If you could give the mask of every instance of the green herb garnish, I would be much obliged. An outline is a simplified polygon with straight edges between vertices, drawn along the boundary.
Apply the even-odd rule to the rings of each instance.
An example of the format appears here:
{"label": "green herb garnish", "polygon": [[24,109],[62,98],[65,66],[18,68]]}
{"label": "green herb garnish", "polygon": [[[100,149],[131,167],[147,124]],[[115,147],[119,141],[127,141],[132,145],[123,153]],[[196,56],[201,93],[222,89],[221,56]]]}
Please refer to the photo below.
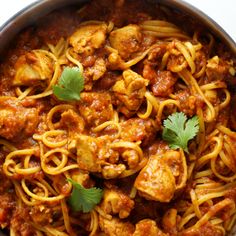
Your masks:
{"label": "green herb garnish", "polygon": [[85,188],[81,185],[71,179],[68,179],[68,181],[72,183],[73,187],[73,190],[71,195],[69,199],[69,203],[73,210],[76,211],[82,211],[85,213],[89,212],[100,202],[103,195],[103,190],[95,187],[87,189]]}
{"label": "green herb garnish", "polygon": [[197,116],[192,117],[192,118],[187,120],[187,119],[186,115],[182,112],[178,113],[175,113],[171,115],[165,120],[164,121],[164,129],[162,134],[162,138],[169,143],[170,148],[174,149],[181,148],[186,152],[188,153],[188,142],[196,136],[199,130],[199,121]]}
{"label": "green herb garnish", "polygon": [[67,101],[80,100],[80,92],[83,90],[84,86],[84,80],[82,74],[79,69],[78,67],[74,67],[70,68],[71,67],[66,67],[63,71],[59,79],[58,84],[58,85],[53,86],[53,92],[56,97],[60,100]]}

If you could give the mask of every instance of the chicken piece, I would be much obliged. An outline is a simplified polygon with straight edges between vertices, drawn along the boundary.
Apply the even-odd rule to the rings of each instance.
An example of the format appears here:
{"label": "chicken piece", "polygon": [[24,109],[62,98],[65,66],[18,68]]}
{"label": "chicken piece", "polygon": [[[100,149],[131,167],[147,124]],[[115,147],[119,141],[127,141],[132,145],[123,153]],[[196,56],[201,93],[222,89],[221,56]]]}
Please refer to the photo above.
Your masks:
{"label": "chicken piece", "polygon": [[175,177],[176,189],[177,190],[184,188],[186,186],[187,176],[187,166],[185,157],[178,151],[172,150],[168,150],[170,151],[165,152],[162,158],[169,167],[170,168],[173,175]]}
{"label": "chicken piece", "polygon": [[135,231],[133,235],[131,236],[147,236],[145,235],[152,236],[168,236],[160,230],[157,226],[155,220],[145,219],[138,222],[135,227]]}
{"label": "chicken piece", "polygon": [[[162,59],[166,51],[167,51],[168,43],[166,42],[159,41],[158,44],[155,40],[155,44],[152,47],[150,51],[148,53],[148,57],[146,61],[145,60],[145,64],[156,65],[157,67],[160,63],[161,64]],[[154,43],[152,38],[147,38],[149,43],[149,39],[152,45]]]}
{"label": "chicken piece", "polygon": [[123,70],[127,69],[127,67],[126,63],[121,57],[118,52],[119,51],[115,49],[111,49],[107,48],[108,52],[109,53],[110,53],[108,57],[108,68],[111,70]]}
{"label": "chicken piece", "polygon": [[71,109],[69,109],[61,114],[60,125],[60,127],[65,128],[72,132],[81,133],[85,130],[84,129],[85,123],[82,117],[73,110]]}
{"label": "chicken piece", "polygon": [[43,52],[35,50],[32,50],[24,55],[20,56],[16,62],[14,66],[15,72],[16,70],[15,75],[11,83],[15,86],[34,86],[39,84],[40,82],[51,79],[53,74],[54,66],[52,59],[50,58]]}
{"label": "chicken piece", "polygon": [[170,149],[168,144],[163,140],[157,140],[156,138],[155,142],[153,142],[150,146],[149,144],[148,150],[148,154],[149,156],[154,155],[158,155],[162,154],[168,150]]}
{"label": "chicken piece", "polygon": [[168,202],[172,199],[174,194],[176,190],[182,189],[186,185],[187,177],[187,167],[185,157],[181,155],[179,151],[171,150],[166,150],[168,151],[162,152],[158,155],[151,155],[147,164],[141,171],[136,179],[135,183],[135,187],[139,190],[140,195],[149,200],[153,200],[163,202]]}
{"label": "chicken piece", "polygon": [[77,31],[76,31],[70,36],[69,40],[69,44],[71,44],[74,49],[75,52],[81,54],[85,54],[86,56],[91,55],[93,54],[95,50],[101,47],[105,42],[107,30],[107,26],[106,24],[101,22],[102,23],[96,24],[92,24],[94,23],[89,24],[85,24],[80,26]]}
{"label": "chicken piece", "polygon": [[172,208],[168,210],[167,210],[162,219],[162,223],[163,229],[171,235],[177,235],[177,210],[173,208]]}
{"label": "chicken piece", "polygon": [[104,122],[112,119],[113,115],[113,108],[111,102],[111,97],[109,93],[105,92],[99,92],[101,93],[93,92],[83,92],[85,93],[81,93],[81,98],[78,109],[79,109],[81,115],[84,119],[88,126],[96,126]]}
{"label": "chicken piece", "polygon": [[207,77],[209,80],[210,81],[216,81],[223,80],[229,75],[230,65],[225,61],[224,61],[217,56],[214,56],[214,57],[210,59],[207,61],[206,72]]}
{"label": "chicken piece", "polygon": [[113,179],[118,177],[126,168],[127,167],[123,164],[111,164],[104,166],[102,170],[102,174],[105,179]]}
{"label": "chicken piece", "polygon": [[106,63],[104,59],[102,58],[98,58],[95,62],[93,66],[92,67],[88,67],[85,71],[85,74],[87,78],[91,78],[93,80],[97,80],[99,79],[105,74],[106,70]]}
{"label": "chicken piece", "polygon": [[119,55],[124,59],[126,59],[130,58],[132,54],[136,52],[140,49],[140,45],[142,41],[142,35],[141,30],[139,26],[130,24],[122,28],[117,29],[111,32],[109,38],[110,43],[112,47],[118,50]]}
{"label": "chicken piece", "polygon": [[178,151],[172,150],[168,150],[170,151],[165,152],[163,156],[162,157],[165,162],[170,168],[172,172],[172,173],[175,177],[180,175],[181,168],[180,170],[181,163],[181,159],[180,152]]}
{"label": "chicken piece", "polygon": [[88,171],[79,170],[75,169],[70,172],[72,180],[73,180],[81,185],[85,187],[89,187],[90,186],[92,181],[90,180],[89,173]]}
{"label": "chicken piece", "polygon": [[39,119],[38,114],[38,110],[35,108],[26,108],[22,105],[20,101],[13,97],[0,97],[0,136],[1,136],[7,139],[10,139],[22,137],[22,135],[27,135],[25,136],[32,134],[36,128],[38,124]]}
{"label": "chicken piece", "polygon": [[189,116],[194,116],[192,115],[196,114],[196,107],[197,99],[196,97],[191,95],[190,91],[186,90],[182,90],[184,91],[179,91],[176,95],[176,99],[179,100],[180,107],[180,111],[184,112],[185,114]]}
{"label": "chicken piece", "polygon": [[153,93],[155,96],[166,97],[170,95],[172,93],[174,84],[176,83],[177,79],[170,71],[158,71],[148,64],[144,66],[143,75],[144,78],[149,80],[150,81],[151,89]]}
{"label": "chicken piece", "polygon": [[138,141],[142,141],[142,146],[146,146],[150,144],[154,139],[155,138],[156,130],[153,123],[151,119],[146,119],[146,120],[139,118],[132,118],[121,123],[121,139],[127,141],[135,142]]}
{"label": "chicken piece", "polygon": [[127,167],[123,164],[115,164],[119,159],[119,153],[116,151],[110,148],[110,140],[105,136],[97,138],[85,135],[79,135],[75,138],[70,140],[68,146],[68,150],[77,155],[77,162],[80,169],[85,171],[101,173],[105,179],[115,178],[121,174]]}
{"label": "chicken piece", "polygon": [[114,217],[110,220],[111,219],[106,219],[99,215],[99,225],[102,231],[108,236],[130,236],[132,235],[134,231],[134,227],[131,223],[122,221]]}
{"label": "chicken piece", "polygon": [[173,198],[176,187],[175,183],[175,179],[170,168],[166,163],[160,156],[154,155],[150,157],[148,162],[146,166],[141,170],[135,181],[134,187],[135,186],[139,192],[139,194],[148,200],[153,200],[163,202],[168,202]]}
{"label": "chicken piece", "polygon": [[128,117],[130,116],[138,110],[141,105],[143,101],[146,90],[146,86],[148,86],[148,80],[145,79],[141,76],[135,72],[131,70],[125,70],[123,73],[123,79],[116,82],[112,89],[116,98],[118,99],[118,110]]}
{"label": "chicken piece", "polygon": [[107,189],[107,187],[104,191],[103,200],[101,204],[101,208],[108,214],[118,214],[120,219],[123,219],[129,216],[130,213],[134,206],[134,201],[130,199],[127,195],[123,193],[119,190],[114,188],[110,189]]}
{"label": "chicken piece", "polygon": [[127,162],[128,165],[130,169],[132,169],[138,166],[138,165],[140,161],[140,159],[139,155],[136,150],[126,150],[122,153],[121,157],[122,155],[122,159],[126,162]]}
{"label": "chicken piece", "polygon": [[101,166],[99,162],[98,155],[97,155],[99,143],[99,139],[84,135],[79,135],[76,140],[77,154],[77,161],[79,168],[79,169],[84,170],[91,172],[101,172]]}

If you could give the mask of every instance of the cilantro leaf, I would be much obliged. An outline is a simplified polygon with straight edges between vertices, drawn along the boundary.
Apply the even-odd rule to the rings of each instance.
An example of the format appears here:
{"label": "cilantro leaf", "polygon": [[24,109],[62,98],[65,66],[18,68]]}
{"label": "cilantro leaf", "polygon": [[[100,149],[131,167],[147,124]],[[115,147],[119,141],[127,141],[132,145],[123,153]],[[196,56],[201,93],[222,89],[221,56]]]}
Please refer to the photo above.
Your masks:
{"label": "cilantro leaf", "polygon": [[102,189],[94,187],[92,188],[87,189],[85,188],[81,185],[71,179],[68,179],[68,181],[72,183],[73,187],[72,193],[69,199],[69,203],[73,210],[76,211],[83,211],[83,213],[85,213],[89,212],[100,202],[103,195],[103,193]]}
{"label": "cilantro leaf", "polygon": [[80,71],[78,67],[74,67],[70,68],[71,67],[65,67],[60,77],[57,85],[53,86],[53,92],[56,97],[60,100],[67,101],[80,100],[80,92],[83,90],[84,86],[84,80]]}
{"label": "cilantro leaf", "polygon": [[174,149],[181,148],[186,152],[188,153],[188,141],[194,138],[197,134],[199,130],[199,121],[197,116],[195,116],[188,120],[187,119],[186,115],[182,112],[178,113],[175,113],[171,115],[165,120],[164,121],[164,129],[162,134],[162,138],[169,143],[170,148]]}

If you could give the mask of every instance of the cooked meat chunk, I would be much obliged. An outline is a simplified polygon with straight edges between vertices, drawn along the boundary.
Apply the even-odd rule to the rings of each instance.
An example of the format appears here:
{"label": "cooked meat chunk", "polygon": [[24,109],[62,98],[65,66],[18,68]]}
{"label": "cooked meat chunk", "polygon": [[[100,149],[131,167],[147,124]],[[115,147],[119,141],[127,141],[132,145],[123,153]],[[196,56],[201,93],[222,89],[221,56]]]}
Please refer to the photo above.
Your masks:
{"label": "cooked meat chunk", "polygon": [[[148,57],[146,61],[145,60],[145,64],[149,64],[155,66],[159,66],[157,65],[161,64],[162,58],[167,50],[168,44],[167,42],[161,42],[161,41],[153,45],[151,49],[148,53]],[[149,39],[152,43],[152,39],[146,38]]]}
{"label": "cooked meat chunk", "polygon": [[162,223],[163,229],[171,235],[177,235],[177,210],[173,208],[172,208],[168,210],[167,210],[162,219]]}
{"label": "cooked meat chunk", "polygon": [[170,168],[160,156],[151,156],[147,164],[141,171],[135,181],[135,186],[138,190],[140,195],[144,197],[148,200],[153,200],[163,202],[169,202],[173,197],[176,188],[175,183],[175,179],[172,173]]}
{"label": "cooked meat chunk", "polygon": [[71,44],[74,49],[74,51],[80,54],[90,55],[93,54],[94,50],[99,48],[104,44],[106,37],[107,25],[104,23],[101,23],[97,24],[88,24],[82,25],[71,35],[69,39],[69,43]]}
{"label": "cooked meat chunk", "polygon": [[173,150],[169,150],[164,153],[162,158],[169,167],[171,169],[172,173],[174,176],[175,177],[176,189],[177,190],[184,188],[186,186],[187,176],[187,166],[185,157],[178,151]]}
{"label": "cooked meat chunk", "polygon": [[172,173],[175,177],[180,175],[180,173],[181,169],[180,171],[181,160],[179,151],[172,150],[168,150],[170,151],[165,152],[163,156],[164,157],[162,157],[165,162],[170,168],[172,172]]}
{"label": "cooked meat chunk", "polygon": [[116,98],[118,99],[118,110],[128,117],[138,110],[141,105],[143,101],[146,90],[146,86],[148,85],[148,80],[147,80],[143,78],[138,74],[131,70],[125,70],[123,73],[123,79],[116,82],[112,89]]}
{"label": "cooked meat chunk", "polygon": [[83,135],[79,135],[76,140],[77,154],[77,159],[78,165],[80,169],[85,170],[92,172],[99,172],[101,171],[101,167],[99,163],[97,152],[98,152],[99,140],[95,138],[88,136]]}
{"label": "cooked meat chunk", "polygon": [[72,180],[73,180],[81,185],[85,187],[89,187],[91,183],[90,176],[89,178],[89,173],[88,171],[80,170],[74,169],[76,170],[72,170],[71,172],[71,176]]}
{"label": "cooked meat chunk", "polygon": [[139,26],[135,25],[127,25],[127,26],[115,30],[110,33],[109,39],[111,46],[117,50],[122,58],[127,59],[135,52],[139,50],[142,39],[142,34]]}
{"label": "cooked meat chunk", "polygon": [[126,150],[122,153],[122,156],[121,154],[123,161],[124,159],[125,163],[126,161],[130,169],[132,169],[138,166],[138,165],[140,161],[140,157],[137,151],[135,150],[128,150],[130,149]]}
{"label": "cooked meat chunk", "polygon": [[155,142],[153,142],[153,144],[149,146],[148,151],[149,156],[154,155],[159,155],[165,152],[170,149],[168,145],[165,141],[161,140],[155,140]]}
{"label": "cooked meat chunk", "polygon": [[119,155],[117,152],[110,148],[108,139],[107,141],[105,137],[101,137],[95,138],[90,136],[84,135],[77,135],[76,139],[72,139],[69,143],[68,147],[72,152],[76,152],[77,156],[77,161],[79,169],[91,172],[101,172],[104,178],[108,179],[115,178],[123,172],[126,168],[124,164],[117,164],[109,163],[109,161],[115,159],[119,159]]}
{"label": "cooked meat chunk", "polygon": [[218,56],[214,56],[214,57],[210,59],[207,61],[206,72],[207,77],[209,80],[210,81],[223,80],[226,78],[229,73],[230,65],[225,61],[221,60]]}
{"label": "cooked meat chunk", "polygon": [[166,97],[172,93],[174,84],[176,83],[177,78],[169,71],[157,71],[148,64],[144,66],[143,74],[144,78],[149,80],[150,81],[151,89],[153,93],[155,96]]}
{"label": "cooked meat chunk", "polygon": [[142,145],[145,146],[149,144],[154,140],[156,132],[156,130],[152,121],[153,120],[147,119],[146,120],[139,118],[132,118],[121,123],[121,136],[122,140],[131,141],[131,142],[142,141]]}
{"label": "cooked meat chunk", "polygon": [[68,109],[70,110],[65,111],[61,114],[60,125],[60,127],[65,128],[72,132],[81,133],[84,131],[84,126],[85,126],[83,118],[73,110],[72,109]]}
{"label": "cooked meat chunk", "polygon": [[106,219],[101,216],[99,216],[99,224],[100,228],[104,231],[107,236],[130,236],[132,235],[134,231],[134,227],[131,223],[122,221],[114,217],[110,220]]}
{"label": "cooked meat chunk", "polygon": [[9,139],[16,138],[23,134],[24,135],[28,135],[32,134],[37,126],[39,118],[38,117],[38,110],[35,108],[26,108],[22,105],[20,101],[13,97],[0,97],[0,136],[5,137],[3,138]]}
{"label": "cooked meat chunk", "polygon": [[91,67],[86,68],[85,72],[85,76],[88,78],[91,78],[93,80],[97,80],[99,79],[105,74],[106,70],[106,63],[104,59],[102,58],[98,58],[95,62],[93,66]]}
{"label": "cooked meat chunk", "polygon": [[96,126],[106,121],[110,120],[113,116],[113,108],[111,102],[111,97],[109,93],[105,92],[99,92],[101,93],[93,92],[83,92],[85,93],[81,93],[81,101],[78,108],[82,117],[83,117],[88,126]]}
{"label": "cooked meat chunk", "polygon": [[190,92],[187,90],[182,90],[184,91],[180,91],[176,94],[177,98],[175,99],[179,100],[180,104],[180,110],[185,113],[185,114],[189,116],[194,116],[192,115],[196,114],[196,104],[197,100],[195,96],[191,96]]}
{"label": "cooked meat chunk", "polygon": [[120,219],[122,219],[128,217],[130,213],[134,206],[134,201],[130,199],[127,195],[123,193],[119,190],[114,188],[110,189],[107,189],[107,187],[104,191],[103,200],[101,204],[101,208],[108,214],[118,214]]}
{"label": "cooked meat chunk", "polygon": [[187,171],[185,167],[186,165],[185,161],[179,151],[172,150],[168,150],[158,155],[151,155],[147,164],[141,171],[135,181],[135,186],[139,191],[140,195],[144,197],[148,200],[153,200],[163,202],[169,202],[173,197],[176,190],[184,187],[186,183],[186,179]]}
{"label": "cooked meat chunk", "polygon": [[126,168],[127,167],[123,164],[111,164],[104,166],[102,170],[102,174],[105,179],[110,179],[117,178]]}
{"label": "cooked meat chunk", "polygon": [[50,58],[43,52],[35,50],[32,50],[24,55],[20,56],[16,62],[14,68],[16,72],[15,71],[15,76],[11,83],[14,85],[19,86],[23,85],[24,86],[33,86],[37,85],[41,82],[46,80],[50,80],[52,78],[53,72],[54,67],[52,59]]}
{"label": "cooked meat chunk", "polygon": [[170,95],[173,90],[173,87],[177,79],[170,71],[158,71],[156,76],[152,82],[151,80],[152,91],[155,96],[165,97],[169,95]]}
{"label": "cooked meat chunk", "polygon": [[168,236],[160,230],[157,226],[155,221],[149,219],[145,219],[138,222],[135,227],[135,231],[133,235],[134,236],[147,236],[145,235],[152,236]]}

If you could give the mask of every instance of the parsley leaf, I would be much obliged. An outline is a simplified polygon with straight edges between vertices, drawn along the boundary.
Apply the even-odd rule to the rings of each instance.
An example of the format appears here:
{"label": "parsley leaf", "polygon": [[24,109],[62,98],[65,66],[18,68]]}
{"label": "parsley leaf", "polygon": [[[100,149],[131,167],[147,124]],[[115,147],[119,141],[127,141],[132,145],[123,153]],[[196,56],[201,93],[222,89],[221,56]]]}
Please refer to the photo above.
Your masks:
{"label": "parsley leaf", "polygon": [[162,134],[162,138],[169,143],[170,148],[174,149],[181,148],[186,152],[188,153],[188,141],[194,138],[197,134],[199,130],[199,121],[197,116],[191,117],[193,118],[187,120],[187,119],[186,115],[182,112],[178,113],[175,113],[171,115],[165,120],[164,121],[164,129]]}
{"label": "parsley leaf", "polygon": [[84,86],[84,80],[80,71],[78,67],[74,67],[70,68],[71,67],[65,67],[59,79],[58,84],[58,85],[53,86],[53,92],[56,97],[60,100],[67,101],[80,100],[80,92],[83,90]]}
{"label": "parsley leaf", "polygon": [[92,188],[87,189],[85,188],[81,185],[71,179],[68,179],[68,181],[72,183],[73,187],[73,190],[71,195],[69,199],[69,203],[73,210],[76,211],[83,211],[83,213],[85,213],[89,212],[100,202],[103,195],[103,193],[102,189],[94,187]]}

